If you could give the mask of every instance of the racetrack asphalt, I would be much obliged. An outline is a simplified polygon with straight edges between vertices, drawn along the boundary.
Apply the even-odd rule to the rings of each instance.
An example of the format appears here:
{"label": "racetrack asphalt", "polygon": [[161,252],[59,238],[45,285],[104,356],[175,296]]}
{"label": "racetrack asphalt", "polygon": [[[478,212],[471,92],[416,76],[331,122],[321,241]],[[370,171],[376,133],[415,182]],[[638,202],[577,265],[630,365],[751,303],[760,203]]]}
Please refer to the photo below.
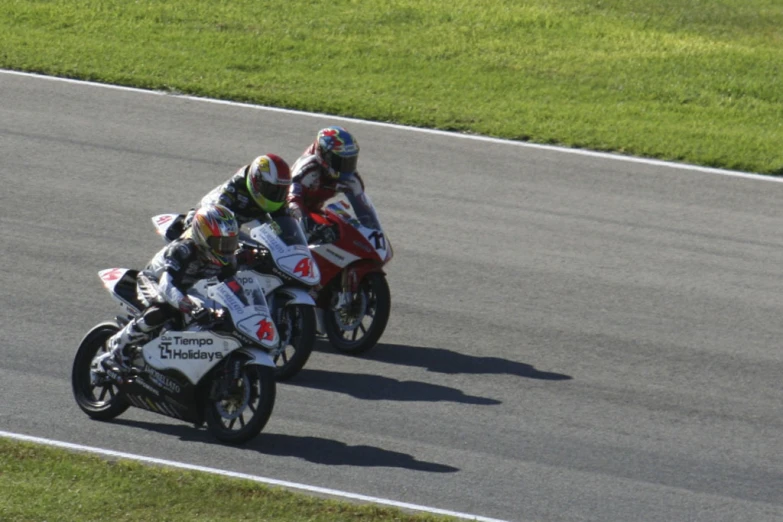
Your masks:
{"label": "racetrack asphalt", "polygon": [[[433,133],[313,115],[252,108],[0,73],[0,174],[2,185],[0,404],[0,430],[195,464],[490,517],[519,521],[783,521],[783,326],[783,184],[754,178]],[[380,344],[361,358],[342,356],[321,342],[301,375],[279,387],[276,408],[263,434],[242,449],[216,444],[206,431],[134,408],[112,423],[91,422],[73,403],[69,379],[73,354],[84,333],[119,311],[96,277],[101,268],[142,266],[161,245],[149,217],[184,210],[258,154],[274,151],[292,163],[325,124],[341,123],[357,135],[361,148],[360,169],[396,254],[387,271],[393,299],[392,317]]]}

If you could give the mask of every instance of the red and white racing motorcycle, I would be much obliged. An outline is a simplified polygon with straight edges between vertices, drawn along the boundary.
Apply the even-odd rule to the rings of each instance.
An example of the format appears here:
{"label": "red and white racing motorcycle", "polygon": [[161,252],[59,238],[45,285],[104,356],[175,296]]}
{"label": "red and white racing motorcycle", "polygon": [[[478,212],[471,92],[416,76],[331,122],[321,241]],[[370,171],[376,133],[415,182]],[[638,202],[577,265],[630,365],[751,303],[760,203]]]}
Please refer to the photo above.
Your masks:
{"label": "red and white racing motorcycle", "polygon": [[[258,259],[257,263],[248,269],[238,271],[236,277],[243,285],[251,281],[262,289],[279,334],[279,343],[269,349],[269,353],[276,365],[277,380],[289,379],[300,371],[312,354],[316,333],[316,323],[315,302],[309,292],[320,283],[320,274],[298,221],[289,216],[277,216],[268,222],[253,221],[243,224],[240,230],[240,245],[264,252],[264,256]],[[157,232],[167,241],[172,234],[166,234],[174,224],[181,227],[184,214],[163,214],[152,217]],[[194,286],[203,294],[207,286],[216,282],[201,280]]]}
{"label": "red and white racing motorcycle", "polygon": [[210,432],[221,442],[239,444],[256,436],[266,424],[273,410],[276,395],[275,364],[266,352],[280,342],[260,286],[250,280],[243,284],[233,277],[210,287],[204,295],[212,307],[221,312],[210,325],[184,324],[182,319],[173,319],[164,324],[159,335],[143,344],[129,346],[130,368],[119,372],[111,370],[97,371],[96,356],[106,352],[108,339],[144,308],[137,298],[136,283],[137,270],[114,268],[98,272],[103,284],[126,313],[112,322],[99,323],[85,336],[77,350],[72,369],[72,390],[78,406],[90,417],[100,420],[111,420],[133,406],[199,425],[205,421]]}
{"label": "red and white racing motorcycle", "polygon": [[336,239],[332,242],[309,245],[322,276],[317,297],[319,333],[325,333],[334,347],[343,353],[358,354],[371,348],[378,342],[386,327],[390,314],[391,304],[390,291],[383,268],[393,257],[392,247],[382,228],[374,206],[366,192],[346,190],[326,201],[321,212],[311,212],[309,218],[319,226],[336,228]]}

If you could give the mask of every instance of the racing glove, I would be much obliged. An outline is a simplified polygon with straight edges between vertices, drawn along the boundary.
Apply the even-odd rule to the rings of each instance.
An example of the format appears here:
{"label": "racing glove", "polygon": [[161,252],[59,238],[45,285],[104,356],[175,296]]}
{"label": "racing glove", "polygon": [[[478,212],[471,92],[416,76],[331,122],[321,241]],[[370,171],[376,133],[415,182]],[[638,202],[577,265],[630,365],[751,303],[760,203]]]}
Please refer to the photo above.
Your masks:
{"label": "racing glove", "polygon": [[199,307],[192,311],[190,315],[195,322],[201,325],[207,324],[214,320],[215,314],[213,310],[207,307]]}

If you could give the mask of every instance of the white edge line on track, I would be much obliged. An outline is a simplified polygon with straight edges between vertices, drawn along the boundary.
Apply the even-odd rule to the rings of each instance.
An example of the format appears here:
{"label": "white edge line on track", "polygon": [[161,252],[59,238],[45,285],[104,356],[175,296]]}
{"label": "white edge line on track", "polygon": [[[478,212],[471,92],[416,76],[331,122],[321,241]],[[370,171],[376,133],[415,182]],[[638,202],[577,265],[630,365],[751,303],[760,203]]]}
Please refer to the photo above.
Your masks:
{"label": "white edge line on track", "polygon": [[21,76],[38,78],[47,80],[126,91],[130,92],[172,97],[189,100],[247,108],[258,110],[296,115],[330,119],[348,122],[358,122],[369,125],[457,138],[488,142],[585,156],[672,168],[750,179],[777,182],[783,182],[783,177],[772,176],[693,165],[624,155],[525,142],[475,135],[452,132],[356,119],[319,113],[315,113],[208,98],[108,84],[9,70],[0,69],[0,73]]}
{"label": "white edge line on track", "polygon": [[131,460],[146,463],[186,470],[202,472],[238,479],[242,479],[274,486],[278,486],[349,499],[362,501],[399,508],[483,522],[506,522],[502,520],[407,503],[314,486],[224,470],[162,459],[87,446],[9,432],[0,431],[0,436],[20,441],[35,443],[74,451],[92,453],[104,456]]}

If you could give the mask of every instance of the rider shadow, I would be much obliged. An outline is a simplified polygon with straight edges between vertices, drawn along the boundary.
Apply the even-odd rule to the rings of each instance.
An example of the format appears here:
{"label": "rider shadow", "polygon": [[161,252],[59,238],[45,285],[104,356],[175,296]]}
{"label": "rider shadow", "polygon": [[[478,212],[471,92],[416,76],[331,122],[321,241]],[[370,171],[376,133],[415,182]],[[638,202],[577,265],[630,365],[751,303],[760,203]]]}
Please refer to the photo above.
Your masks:
{"label": "rider shadow", "polygon": [[496,405],[502,402],[494,399],[467,395],[459,389],[417,381],[401,381],[380,375],[348,373],[304,368],[295,379],[286,384],[345,394],[359,399],[377,401],[384,400],[405,402],[406,401],[429,402],[450,402],[480,405]]}
{"label": "rider shadow", "polygon": [[243,448],[255,450],[266,455],[285,457],[296,457],[312,463],[332,466],[343,465],[359,467],[380,467],[401,468],[417,471],[441,473],[451,473],[459,471],[459,468],[447,465],[417,460],[414,456],[405,453],[387,450],[373,446],[363,445],[352,446],[339,441],[318,437],[306,436],[302,437],[282,434],[262,433]]}
{"label": "rider shadow", "polygon": [[[255,451],[262,454],[271,456],[299,458],[312,463],[330,466],[379,467],[401,468],[417,471],[440,473],[452,473],[461,470],[453,466],[417,460],[414,456],[408,454],[365,445],[352,446],[338,441],[319,437],[266,433],[262,432],[252,440],[236,448]],[[163,423],[124,419],[113,419],[113,423],[178,437],[181,441],[225,445],[212,437],[206,429],[196,429],[192,425]]]}
{"label": "rider shadow", "polygon": [[571,376],[564,374],[537,370],[534,366],[527,364],[496,357],[486,357],[464,354],[450,350],[440,348],[418,347],[394,344],[379,343],[368,352],[368,358],[382,362],[393,364],[420,367],[432,372],[447,374],[506,374],[533,379],[554,381],[571,380]]}

